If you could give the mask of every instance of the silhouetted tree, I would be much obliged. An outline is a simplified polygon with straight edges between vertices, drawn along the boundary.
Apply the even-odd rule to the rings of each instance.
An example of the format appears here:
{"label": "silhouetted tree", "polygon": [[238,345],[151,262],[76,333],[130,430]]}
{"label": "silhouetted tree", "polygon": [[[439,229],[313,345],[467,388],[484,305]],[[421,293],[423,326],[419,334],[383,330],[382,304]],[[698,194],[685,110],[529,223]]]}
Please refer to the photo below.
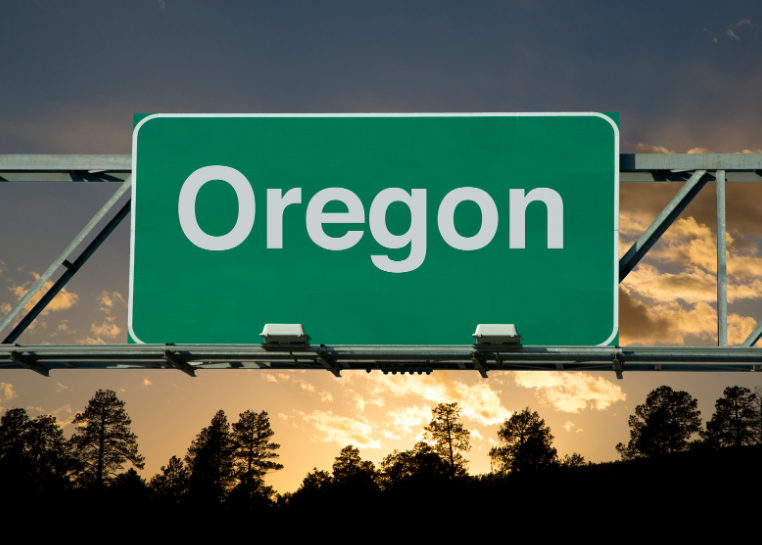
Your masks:
{"label": "silhouetted tree", "polygon": [[503,444],[492,448],[489,453],[492,460],[493,470],[498,473],[519,472],[543,469],[555,463],[557,458],[557,451],[552,445],[553,438],[549,428],[537,412],[533,412],[527,407],[504,421],[498,432],[498,437]]}
{"label": "silhouetted tree", "polygon": [[465,465],[469,462],[458,451],[470,451],[470,431],[464,428],[460,420],[461,410],[456,402],[453,403],[439,403],[432,411],[432,419],[429,425],[424,428],[426,441],[434,443],[434,449],[449,463],[451,476],[467,474]]}
{"label": "silhouetted tree", "polygon": [[645,404],[636,406],[635,414],[630,416],[628,423],[630,428],[630,440],[628,444],[619,443],[616,448],[623,460],[639,457],[651,457],[686,450],[690,436],[701,429],[700,412],[697,408],[697,400],[685,391],[675,391],[668,386],[660,386],[648,394]]}
{"label": "silhouetted tree", "polygon": [[756,442],[758,444],[762,444],[762,387],[756,386],[754,392],[752,402],[752,407],[754,415],[753,419]]}
{"label": "silhouetted tree", "polygon": [[191,497],[198,501],[221,501],[226,497],[234,482],[235,478],[234,458],[235,446],[227,419],[224,412],[220,409],[213,418],[209,426],[203,429],[192,443],[185,458],[186,463],[190,471],[190,480],[189,489]]}
{"label": "silhouetted tree", "polygon": [[702,437],[710,444],[715,447],[751,445],[757,441],[755,395],[748,388],[736,386],[726,387],[721,398],[717,399],[715,406],[715,412],[710,420],[706,424],[706,431],[700,432]]}
{"label": "silhouetted tree", "polygon": [[559,461],[560,465],[567,468],[576,467],[580,466],[585,465],[585,458],[580,454],[575,452],[570,455],[568,454],[564,456],[564,458]]}
{"label": "silhouetted tree", "polygon": [[323,494],[329,489],[333,481],[331,474],[323,470],[318,470],[315,466],[312,472],[308,472],[302,483],[297,491],[297,494]]}
{"label": "silhouetted tree", "polygon": [[407,481],[418,480],[428,480],[448,477],[451,473],[451,467],[432,446],[422,441],[417,443],[412,450],[401,452],[396,450],[391,454],[385,457],[381,463],[381,480],[386,489]]}
{"label": "silhouetted tree", "polygon": [[361,459],[358,448],[353,447],[353,445],[347,445],[342,449],[333,466],[333,478],[336,483],[346,483],[371,482],[375,480],[376,474],[376,470],[374,464],[370,461]]}
{"label": "silhouetted tree", "polygon": [[31,480],[38,494],[55,487],[64,486],[68,483],[68,473],[74,469],[75,464],[69,443],[65,439],[62,430],[58,424],[55,416],[49,415],[40,415],[27,423],[24,437],[28,452],[29,461],[31,465]]}
{"label": "silhouetted tree", "polygon": [[114,501],[129,507],[134,510],[139,509],[147,504],[150,494],[150,489],[146,483],[145,479],[140,476],[134,468],[130,468],[129,470],[117,475],[113,480],[108,490],[108,496]]}
{"label": "silhouetted tree", "polygon": [[172,456],[167,465],[160,468],[161,473],[154,476],[151,480],[150,484],[155,493],[158,498],[174,503],[182,501],[188,495],[190,476],[190,471],[179,457]]}
{"label": "silhouetted tree", "polygon": [[240,414],[240,420],[233,424],[234,455],[236,468],[235,473],[240,489],[248,494],[253,494],[262,484],[262,478],[266,473],[283,469],[283,465],[271,460],[280,456],[275,452],[281,445],[268,441],[274,434],[271,428],[267,412],[258,413],[248,410]]}
{"label": "silhouetted tree", "polygon": [[115,392],[111,390],[98,390],[84,411],[75,416],[73,423],[77,428],[70,440],[75,454],[80,464],[81,474],[83,482],[92,482],[98,489],[102,488],[104,481],[123,468],[123,464],[128,461],[141,470],[144,466],[144,457],[138,453],[137,436],[130,431],[131,421],[124,408],[125,402],[118,399]]}
{"label": "silhouetted tree", "polygon": [[29,460],[26,447],[26,434],[30,420],[24,408],[14,408],[7,410],[0,420],[0,479],[5,489],[19,490],[27,486],[30,468]]}

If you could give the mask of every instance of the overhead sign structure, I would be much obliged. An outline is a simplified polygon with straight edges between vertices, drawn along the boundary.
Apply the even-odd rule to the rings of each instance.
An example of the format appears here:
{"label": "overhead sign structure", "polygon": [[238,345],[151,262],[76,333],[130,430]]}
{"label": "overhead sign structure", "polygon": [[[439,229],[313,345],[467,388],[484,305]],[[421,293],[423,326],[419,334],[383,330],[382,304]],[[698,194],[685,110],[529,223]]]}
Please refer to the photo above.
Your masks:
{"label": "overhead sign structure", "polygon": [[265,323],[302,324],[315,344],[435,345],[469,344],[477,324],[516,324],[525,345],[612,345],[618,338],[618,128],[611,116],[598,113],[525,114],[202,115],[157,114],[139,118],[133,133],[133,182],[129,326],[131,341],[141,343],[258,343]]}

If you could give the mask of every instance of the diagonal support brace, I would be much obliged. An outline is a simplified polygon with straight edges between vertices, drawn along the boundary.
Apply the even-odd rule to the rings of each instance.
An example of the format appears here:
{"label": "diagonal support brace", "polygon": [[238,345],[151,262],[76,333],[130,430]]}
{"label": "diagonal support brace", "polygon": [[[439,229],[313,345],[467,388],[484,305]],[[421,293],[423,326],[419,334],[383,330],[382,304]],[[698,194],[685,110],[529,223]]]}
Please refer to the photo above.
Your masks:
{"label": "diagonal support brace", "polygon": [[754,346],[757,341],[762,337],[762,322],[760,322],[752,332],[745,340],[740,346],[750,347]]}
{"label": "diagonal support brace", "polygon": [[[62,265],[67,266],[67,271],[73,274],[71,266],[76,264],[72,264],[67,260],[70,256],[101,220],[131,187],[131,175],[119,186],[119,188],[64,250],[11,310],[0,322],[0,333],[4,330],[58,269]],[[26,325],[15,337],[11,339],[12,333],[3,343],[13,343],[26,327]],[[45,309],[43,305],[40,310]]]}
{"label": "diagonal support brace", "polygon": [[45,377],[49,377],[49,369],[46,367],[38,363],[33,357],[24,355],[17,351],[12,351],[10,356],[12,361],[17,364],[21,365]]}
{"label": "diagonal support brace", "polygon": [[[18,338],[63,288],[76,273],[117,227],[130,211],[132,201],[128,200],[118,212],[73,263],[64,264],[67,269],[61,276],[4,340],[2,344],[10,344],[15,342]],[[15,309],[3,320],[5,324],[8,317],[13,318]],[[16,307],[29,298],[25,295]],[[27,294],[31,293],[34,287]]]}
{"label": "diagonal support brace", "polygon": [[164,354],[164,360],[171,366],[185,373],[191,377],[196,377],[195,368],[177,354],[172,351],[168,349],[165,349]]}
{"label": "diagonal support brace", "polygon": [[488,370],[485,364],[482,354],[475,350],[472,354],[472,361],[475,367],[480,374],[482,378],[487,379],[488,377],[487,372]]}
{"label": "diagonal support brace", "polygon": [[337,378],[341,378],[341,369],[336,362],[334,358],[332,358],[325,346],[321,344],[321,347],[316,358],[319,363],[321,364]]}
{"label": "diagonal support brace", "polygon": [[679,216],[706,184],[708,182],[704,178],[705,170],[697,170],[648,228],[619,261],[619,278],[620,284],[668,228]]}

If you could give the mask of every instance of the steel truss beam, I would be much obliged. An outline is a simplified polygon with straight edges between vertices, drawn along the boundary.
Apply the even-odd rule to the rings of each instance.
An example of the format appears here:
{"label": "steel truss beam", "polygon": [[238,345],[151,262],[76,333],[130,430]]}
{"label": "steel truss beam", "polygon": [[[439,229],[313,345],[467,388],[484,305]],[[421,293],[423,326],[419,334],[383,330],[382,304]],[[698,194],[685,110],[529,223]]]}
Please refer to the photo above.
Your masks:
{"label": "steel truss beam", "polygon": [[336,345],[332,346],[302,345],[147,345],[124,344],[120,345],[0,345],[0,369],[28,369],[35,366],[46,369],[176,369],[187,364],[187,373],[201,369],[300,369],[327,370],[338,376],[339,371],[362,370],[377,370],[387,373],[418,373],[438,370],[505,371],[528,370],[558,370],[559,363],[564,370],[612,371],[619,375],[626,371],[701,371],[740,372],[759,371],[762,364],[762,349],[746,347],[560,347],[472,345],[430,346]]}
{"label": "steel truss beam", "polygon": [[48,377],[49,369],[176,369],[194,377],[196,369],[324,369],[339,377],[342,370],[379,370],[385,373],[429,373],[434,370],[477,370],[485,379],[489,370],[586,370],[613,371],[621,379],[624,371],[762,371],[762,349],[751,348],[762,335],[762,321],[740,347],[727,347],[727,317],[725,241],[725,182],[762,182],[762,154],[620,154],[620,182],[685,182],[684,187],[620,261],[621,282],[712,177],[707,171],[715,171],[717,183],[718,243],[718,329],[719,347],[615,347],[506,347],[497,351],[494,346],[433,346],[177,345],[109,345],[105,346],[59,345],[11,345],[109,235],[130,210],[129,200],[73,264],[67,259],[130,187],[131,155],[0,155],[0,182],[124,182],[114,195],[11,311],[0,323],[0,333],[62,265],[68,269],[0,346],[0,369],[30,369]]}

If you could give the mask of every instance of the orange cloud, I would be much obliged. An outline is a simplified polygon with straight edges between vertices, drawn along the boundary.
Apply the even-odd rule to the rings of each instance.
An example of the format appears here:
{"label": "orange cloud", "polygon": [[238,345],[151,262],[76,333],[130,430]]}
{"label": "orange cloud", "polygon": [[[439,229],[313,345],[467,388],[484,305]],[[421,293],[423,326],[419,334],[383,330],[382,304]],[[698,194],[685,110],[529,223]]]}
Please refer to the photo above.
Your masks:
{"label": "orange cloud", "polygon": [[597,410],[603,410],[618,401],[623,401],[627,398],[619,386],[602,377],[596,377],[587,373],[579,372],[574,373],[553,371],[547,372],[525,371],[518,371],[513,373],[514,379],[517,385],[528,388],[534,388],[541,402],[553,406],[556,410],[565,412],[576,413],[588,407]]}
{"label": "orange cloud", "polygon": [[493,389],[488,383],[483,381],[470,385],[452,379],[449,372],[439,371],[426,376],[396,375],[392,376],[375,373],[354,376],[350,379],[365,384],[370,393],[374,396],[385,394],[395,397],[414,396],[433,402],[457,402],[461,408],[463,417],[478,423],[488,425],[501,423],[513,413],[503,406],[499,396],[499,391]]}
{"label": "orange cloud", "polygon": [[121,333],[122,329],[117,326],[114,322],[115,318],[113,317],[108,317],[106,321],[101,324],[93,323],[91,326],[91,331],[99,337],[115,337]]}
{"label": "orange cloud", "polygon": [[360,448],[370,448],[379,449],[381,445],[379,439],[372,436],[375,430],[374,425],[367,421],[337,415],[330,411],[315,410],[302,418],[311,424],[320,433],[313,438],[323,442],[334,442],[344,446],[350,444]]}
{"label": "orange cloud", "polygon": [[[79,299],[79,295],[64,288],[63,288],[39,315],[43,316],[56,311],[67,310],[76,304]],[[14,284],[8,288],[13,293],[17,300],[21,300],[35,281],[41,278],[39,274],[32,272],[33,280],[28,281],[20,285]],[[23,309],[27,311],[31,310],[50,289],[55,282],[48,280],[43,286],[27,303]]]}

